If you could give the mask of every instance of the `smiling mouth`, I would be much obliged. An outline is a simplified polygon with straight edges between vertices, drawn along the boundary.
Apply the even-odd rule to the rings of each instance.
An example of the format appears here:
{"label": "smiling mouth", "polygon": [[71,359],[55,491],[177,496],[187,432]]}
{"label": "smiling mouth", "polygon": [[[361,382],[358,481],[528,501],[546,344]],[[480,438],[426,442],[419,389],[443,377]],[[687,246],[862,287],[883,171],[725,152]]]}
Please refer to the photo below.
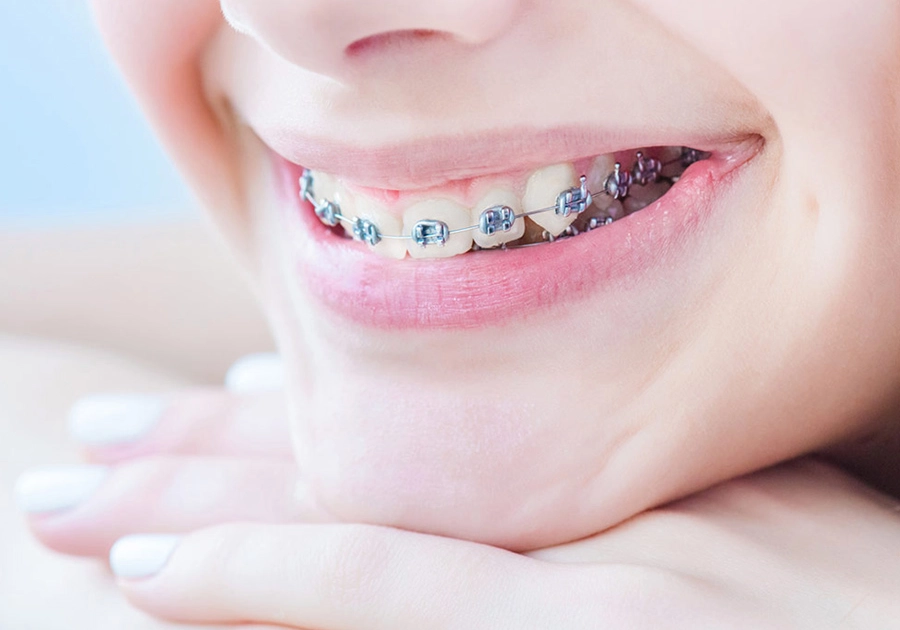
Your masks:
{"label": "smiling mouth", "polygon": [[509,175],[478,176],[462,187],[439,183],[437,188],[395,190],[355,187],[317,170],[303,168],[274,151],[270,152],[286,204],[279,228],[285,254],[306,297],[329,314],[320,322],[332,322],[331,315],[364,327],[390,330],[482,328],[496,326],[541,312],[554,312],[587,297],[615,300],[619,291],[632,291],[637,284],[653,285],[689,260],[707,234],[700,226],[723,209],[719,194],[766,143],[755,135],[715,146],[696,149],[674,146],[627,150]]}
{"label": "smiling mouth", "polygon": [[[363,242],[375,252],[389,258],[443,258],[483,250],[509,250],[552,243],[562,239],[572,238],[610,224],[642,210],[666,194],[692,164],[709,158],[711,154],[689,147],[656,147],[549,166],[531,172],[523,182],[495,182],[483,186],[473,210],[447,197],[424,198],[406,207],[401,217],[393,214],[369,192],[357,192],[328,175],[304,168],[298,180],[300,200],[309,203],[318,219],[338,236]],[[383,199],[389,191],[376,191]],[[585,173],[576,178],[579,167]]]}

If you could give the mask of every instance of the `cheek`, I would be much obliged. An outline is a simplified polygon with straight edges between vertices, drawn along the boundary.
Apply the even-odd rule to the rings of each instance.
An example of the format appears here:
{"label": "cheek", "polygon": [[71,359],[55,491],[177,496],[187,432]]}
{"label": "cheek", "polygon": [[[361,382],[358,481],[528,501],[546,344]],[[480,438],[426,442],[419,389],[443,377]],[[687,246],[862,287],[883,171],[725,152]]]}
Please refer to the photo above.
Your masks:
{"label": "cheek", "polygon": [[896,321],[898,306],[894,291],[882,290],[893,285],[898,259],[900,176],[900,4],[894,0],[872,0],[863,9],[853,1],[779,0],[707,2],[700,0],[672,3],[655,0],[634,0],[641,8],[661,20],[667,28],[717,62],[745,85],[771,114],[783,153],[779,158],[777,190],[784,206],[765,219],[773,226],[771,240],[794,294],[806,293],[804,305],[796,310],[805,320],[803,330],[821,326],[823,334],[816,347],[825,349],[843,344],[851,348],[848,354],[829,357],[838,365],[865,353],[874,358],[894,351],[892,346],[879,346],[878,339],[894,341],[890,321]]}
{"label": "cheek", "polygon": [[823,124],[845,127],[848,116],[859,116],[862,108],[878,108],[884,105],[887,85],[897,86],[897,65],[900,60],[900,4],[893,0],[873,0],[861,11],[859,4],[850,0],[840,0],[824,3],[813,0],[764,0],[750,3],[739,0],[711,3],[700,0],[672,3],[655,0],[633,0],[645,11],[661,20],[669,30],[722,66],[748,88],[773,115],[780,129],[787,124],[815,129],[814,135],[822,136]]}
{"label": "cheek", "polygon": [[[879,56],[886,46],[896,47],[895,35],[900,15],[900,7],[892,0],[873,0],[867,3],[864,12],[854,0],[836,0],[826,3],[815,0],[760,0],[754,3],[732,0],[711,4],[702,0],[688,0],[675,4],[658,0],[631,0],[646,12],[662,21],[668,30],[725,65],[728,70],[744,79],[769,77],[769,82],[788,84],[830,71],[826,66],[846,60],[850,63],[864,65],[871,60],[871,55]],[[786,70],[803,69],[804,74],[794,75]]]}

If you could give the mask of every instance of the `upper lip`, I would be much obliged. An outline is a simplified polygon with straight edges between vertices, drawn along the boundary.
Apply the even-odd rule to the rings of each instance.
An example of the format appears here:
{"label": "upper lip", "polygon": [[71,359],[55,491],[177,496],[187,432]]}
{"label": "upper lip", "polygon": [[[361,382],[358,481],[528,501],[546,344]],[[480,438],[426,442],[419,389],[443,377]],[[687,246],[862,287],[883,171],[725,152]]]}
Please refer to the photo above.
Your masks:
{"label": "upper lip", "polygon": [[287,160],[301,166],[342,178],[355,185],[386,190],[421,190],[471,178],[518,171],[630,149],[657,146],[688,146],[713,153],[721,152],[746,137],[721,137],[672,131],[662,133],[646,131],[631,132],[582,128],[555,128],[545,130],[523,129],[496,130],[467,135],[443,136],[383,144],[372,148],[346,142],[317,138],[287,129],[255,130],[264,143]]}

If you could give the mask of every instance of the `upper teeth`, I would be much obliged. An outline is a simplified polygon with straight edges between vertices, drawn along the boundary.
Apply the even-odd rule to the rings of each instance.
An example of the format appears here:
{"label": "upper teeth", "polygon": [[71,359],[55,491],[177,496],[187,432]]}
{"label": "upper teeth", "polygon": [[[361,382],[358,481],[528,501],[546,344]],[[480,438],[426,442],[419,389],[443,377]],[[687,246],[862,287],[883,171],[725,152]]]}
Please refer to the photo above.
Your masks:
{"label": "upper teeth", "polygon": [[525,228],[525,222],[521,218],[522,204],[519,198],[512,191],[503,189],[494,189],[480,199],[475,208],[486,208],[478,217],[479,229],[473,231],[474,241],[480,248],[491,248],[517,240],[523,236]]}
{"label": "upper teeth", "polygon": [[472,248],[473,240],[472,230],[466,228],[471,225],[471,210],[453,201],[442,199],[419,201],[404,212],[404,233],[412,235],[412,241],[408,245],[408,252],[413,258],[436,257],[448,257],[464,253]]}
{"label": "upper teeth", "polygon": [[[494,248],[521,239],[526,231],[525,217],[545,230],[545,240],[553,240],[556,236],[578,234],[572,223],[591,206],[601,211],[601,218],[589,221],[583,229],[589,229],[622,217],[624,213],[620,199],[624,199],[626,212],[637,211],[663,194],[669,185],[660,181],[663,168],[672,163],[688,165],[706,156],[692,149],[684,148],[678,155],[664,162],[638,153],[634,168],[628,170],[608,156],[596,157],[585,176],[578,178],[572,164],[558,164],[539,169],[528,178],[521,201],[509,188],[493,188],[481,197],[473,210],[448,199],[421,200],[407,208],[402,219],[367,197],[354,195],[329,175],[304,170],[300,180],[300,196],[312,204],[320,221],[330,226],[341,225],[350,236],[368,244],[379,254],[399,259],[409,255],[415,258],[454,256],[475,249]],[[638,190],[642,192],[629,199],[630,192]]]}

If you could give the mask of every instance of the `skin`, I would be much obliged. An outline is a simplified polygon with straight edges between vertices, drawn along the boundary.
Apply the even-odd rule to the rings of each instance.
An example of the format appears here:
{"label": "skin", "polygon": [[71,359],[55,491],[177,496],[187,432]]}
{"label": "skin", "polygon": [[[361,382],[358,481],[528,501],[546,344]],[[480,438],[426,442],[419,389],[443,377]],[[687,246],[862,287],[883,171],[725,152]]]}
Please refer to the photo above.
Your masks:
{"label": "skin", "polygon": [[733,481],[662,509],[648,511],[606,533],[523,556],[489,546],[374,526],[283,525],[236,523],[195,531],[181,540],[161,572],[145,580],[119,580],[124,594],[137,606],[162,618],[203,623],[253,620],[299,627],[396,629],[435,628],[699,628],[892,628],[900,614],[895,594],[899,575],[892,552],[900,539],[896,505],[839,472],[815,462],[801,462]]}
{"label": "skin", "polygon": [[[78,464],[83,451],[65,436],[64,421],[68,409],[79,397],[104,391],[169,392],[194,386],[202,376],[220,378],[228,364],[243,353],[265,347],[267,332],[249,291],[201,224],[111,228],[19,233],[9,229],[0,234],[0,289],[4,306],[0,315],[0,483],[0,551],[4,569],[0,574],[0,626],[61,630],[79,628],[153,630],[178,628],[182,625],[159,621],[130,606],[121,596],[106,564],[60,555],[39,544],[14,504],[11,489],[20,473],[36,466]],[[122,297],[121,278],[142,288],[141,299],[110,299],[112,294]],[[176,322],[165,316],[173,304],[183,304]],[[220,317],[223,333],[208,323],[223,311],[230,316]],[[28,278],[9,272],[27,262]],[[200,329],[207,331],[204,342],[195,337]],[[164,313],[148,305],[167,305]],[[193,343],[213,351],[201,353]]]}
{"label": "skin", "polygon": [[[876,0],[859,12],[851,2],[684,3],[511,0],[410,2],[393,0],[373,11],[370,2],[235,0],[202,2],[97,0],[95,13],[108,45],[157,131],[252,273],[288,368],[294,437],[302,478],[321,507],[336,519],[402,527],[523,549],[568,541],[607,528],[646,508],[799,454],[875,434],[894,416],[900,369],[900,293],[880,289],[892,285],[897,259],[900,144],[900,7],[890,0]],[[274,223],[276,199],[260,136],[277,127],[366,147],[496,128],[510,123],[539,130],[562,124],[657,130],[668,139],[699,133],[727,140],[762,138],[759,151],[721,192],[720,206],[691,243],[691,249],[608,289],[515,322],[499,338],[493,330],[387,332],[339,321],[307,298],[302,279],[289,272],[287,236]],[[582,85],[578,99],[562,99],[539,85]],[[395,33],[424,28],[447,34],[410,40]],[[597,59],[603,80],[587,80],[592,68],[571,59]],[[503,110],[486,106],[498,92],[506,97]],[[554,375],[578,373],[591,378],[561,379]],[[482,385],[503,381],[502,392]]]}
{"label": "skin", "polygon": [[[392,2],[373,13],[365,2],[226,2],[225,11],[245,34],[230,31],[216,3],[96,1],[100,27],[143,107],[256,282],[288,367],[290,407],[305,502],[287,502],[284,514],[256,514],[262,520],[328,519],[369,523],[350,530],[323,529],[205,529],[186,539],[159,580],[122,585],[137,604],[160,615],[199,621],[268,620],[293,593],[325,588],[340,604],[358,584],[362,601],[399,605],[385,595],[385,584],[416,583],[437,569],[492,584],[517,576],[553,602],[578,586],[621,602],[623,569],[572,576],[497,549],[460,541],[434,547],[429,532],[522,550],[566,542],[612,526],[654,505],[799,454],[882,434],[896,412],[900,297],[892,290],[898,226],[900,7],[881,0],[858,12],[850,3],[680,3],[676,10],[663,2]],[[565,123],[708,132],[723,139],[762,138],[759,151],[721,195],[721,209],[694,238],[690,255],[676,256],[636,280],[521,321],[501,341],[489,330],[387,333],[336,325],[307,298],[301,280],[287,272],[281,255],[290,245],[271,220],[272,186],[257,136],[277,124],[366,145],[493,128],[501,119],[539,128]],[[860,487],[820,494],[801,482],[782,495],[762,479],[749,505],[763,514],[788,503],[787,514],[763,520],[775,550],[792,549],[784,571],[750,567],[737,578],[736,598],[713,599],[689,577],[701,574],[714,585],[735,584],[709,554],[657,556],[648,564],[668,569],[662,592],[711,625],[736,616],[787,627],[799,607],[785,615],[774,598],[764,612],[745,604],[773,574],[781,585],[821,585],[816,554],[833,548],[803,546],[815,515],[823,538],[847,544],[846,533],[877,522],[868,538],[884,549],[896,548],[896,517],[877,500],[858,502]],[[887,624],[893,573],[885,555],[844,547],[829,571],[838,586],[815,591],[808,608],[835,595],[853,602],[816,626],[859,616],[862,628]],[[292,574],[294,590],[232,602],[200,596],[218,574],[214,557],[234,568],[232,588]],[[69,552],[94,552],[112,541],[92,539],[96,549],[79,549],[75,514],[33,526],[46,543]],[[419,571],[367,572],[361,549],[414,551],[381,559],[423,558]],[[299,603],[287,623],[346,628],[361,620],[322,613],[315,602]],[[579,99],[562,99],[539,85],[577,85],[589,72],[571,59],[617,60],[602,66],[603,81],[588,81]],[[682,513],[715,522],[716,514],[748,519],[745,503],[691,503]],[[116,513],[117,496],[100,494],[97,515],[81,505],[82,533]],[[708,531],[689,518],[684,530],[663,519],[656,530],[680,540],[711,541]],[[626,538],[628,553],[590,559],[643,568],[639,551],[652,535]],[[162,514],[155,527],[186,531],[211,524],[191,513]],[[452,37],[405,41],[380,35],[411,28],[444,31]],[[725,526],[726,557],[752,557],[759,546],[735,541]],[[248,518],[247,504],[237,501],[214,516],[224,521]],[[150,460],[143,471],[171,478],[170,460]],[[244,555],[249,543],[270,540],[278,553]],[[481,385],[507,376],[514,365],[512,383],[500,394]],[[620,625],[656,611],[627,605]],[[431,583],[427,601],[465,580]],[[508,611],[510,602],[489,592],[483,605]],[[290,571],[318,557],[323,574]],[[496,92],[509,98],[503,111],[484,106]],[[553,375],[578,372],[591,377],[561,384]],[[405,405],[426,388],[434,404]],[[332,548],[337,569],[313,552]],[[127,479],[141,481],[128,461],[119,468]],[[815,467],[801,477],[833,481]],[[392,525],[425,533],[400,533],[372,525]],[[838,504],[842,509],[823,518],[821,507]],[[340,389],[318,377],[341,375]],[[520,628],[514,606],[505,625]],[[458,589],[448,601],[470,602]]]}
{"label": "skin", "polygon": [[[810,629],[828,627],[872,629],[894,627],[900,612],[895,592],[900,575],[893,550],[900,544],[899,504],[824,464],[803,460],[725,483],[683,501],[644,513],[611,530],[576,542],[521,555],[481,544],[368,525],[313,524],[284,490],[295,480],[291,452],[284,447],[288,429],[277,393],[236,395],[224,392],[183,390],[169,396],[170,406],[158,425],[144,438],[126,445],[84,449],[90,460],[110,465],[110,476],[94,494],[72,509],[30,518],[31,529],[45,545],[68,554],[102,554],[118,536],[145,531],[184,533],[159,573],[143,579],[119,579],[118,585],[132,604],[157,617],[183,623],[224,624],[249,621],[301,628],[539,628],[560,627],[695,628],[702,627]],[[32,594],[46,595],[48,570],[56,577],[50,586],[60,588],[54,608],[40,607],[42,628],[68,627],[103,610],[103,619],[129,620],[129,627],[157,627],[110,597],[109,586],[98,569],[45,556],[15,529],[2,542],[20,566],[3,609],[9,619],[36,620]],[[152,375],[130,370],[126,361],[81,354],[61,358],[58,350],[5,344],[0,355],[25,378],[51,360],[59,367],[69,357],[81,375],[89,365],[94,377],[152,387]],[[273,438],[268,444],[231,439],[250,428]],[[50,383],[30,411],[39,418],[55,388]],[[46,448],[47,440],[34,430],[30,444]],[[27,396],[18,403],[29,411]]]}
{"label": "skin", "polygon": [[[580,542],[520,556],[489,547],[377,527],[309,524],[311,513],[299,513],[291,492],[277,492],[296,481],[285,411],[278,394],[235,395],[213,389],[194,390],[185,372],[147,368],[144,361],[66,345],[0,337],[0,434],[4,435],[0,484],[7,486],[27,467],[42,462],[73,463],[79,460],[74,444],[64,440],[60,420],[77,397],[103,390],[161,392],[169,402],[165,417],[149,435],[135,443],[81,451],[91,462],[111,465],[111,477],[98,492],[73,510],[28,519],[29,528],[48,547],[69,554],[104,556],[116,537],[152,530],[187,534],[166,569],[154,579],[118,583],[132,603],[154,616],[182,622],[157,621],[127,606],[104,566],[50,553],[28,537],[22,519],[0,504],[0,550],[6,570],[0,578],[0,620],[14,625],[35,624],[42,628],[188,628],[190,623],[274,622],[301,628],[390,628],[455,627],[476,628],[571,627],[649,627],[886,628],[895,625],[897,565],[890,550],[900,545],[897,504],[819,463],[806,462],[731,482],[673,506],[645,513],[622,526]],[[97,250],[129,239],[125,232],[105,234],[98,244],[84,235],[71,239],[72,250],[60,252],[54,235],[29,243],[39,251],[48,278],[72,268],[86,269],[95,256],[118,256],[118,270],[148,288],[143,296],[158,304],[178,286],[176,278],[206,279],[194,256],[170,259],[184,273],[166,283],[154,282],[151,267],[131,264],[123,252]],[[142,303],[121,303],[118,322],[140,334]],[[141,240],[147,253],[172,254],[172,234],[156,239],[151,232]],[[71,288],[87,299],[106,285],[93,274]],[[236,352],[232,335],[214,341],[221,352]],[[204,483],[203,502],[182,492]],[[199,324],[215,314],[191,309]],[[238,283],[226,295],[241,296]],[[225,312],[240,312],[240,300]],[[414,614],[411,601],[423,602]],[[207,498],[218,496],[214,510]]]}
{"label": "skin", "polygon": [[[59,424],[69,405],[78,397],[90,391],[112,386],[138,390],[152,391],[185,386],[184,380],[107,353],[49,342],[0,336],[0,432],[3,436],[3,452],[0,482],[4,488],[11,488],[18,475],[38,462],[76,463],[80,457],[75,446],[65,440]],[[25,523],[13,507],[11,494],[4,491],[0,511],[0,549],[6,569],[0,577],[0,624],[11,627],[39,627],[51,630],[73,627],[96,627],[105,630],[126,627],[144,630],[167,627],[127,605],[119,595],[105,567],[76,558],[65,558],[44,548],[30,535]],[[57,379],[43,378],[48,373],[56,374]]]}

